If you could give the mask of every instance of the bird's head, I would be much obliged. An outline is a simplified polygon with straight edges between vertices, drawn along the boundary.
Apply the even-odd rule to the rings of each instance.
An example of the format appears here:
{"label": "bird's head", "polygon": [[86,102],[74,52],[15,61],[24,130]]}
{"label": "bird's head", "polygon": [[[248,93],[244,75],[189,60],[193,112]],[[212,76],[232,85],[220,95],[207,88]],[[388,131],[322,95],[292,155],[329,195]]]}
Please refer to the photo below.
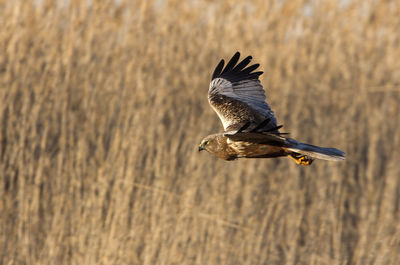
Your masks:
{"label": "bird's head", "polygon": [[221,148],[220,141],[221,140],[219,136],[217,135],[209,135],[202,140],[198,148],[198,150],[199,152],[203,150],[205,150],[211,153],[215,153],[221,151],[220,148]]}

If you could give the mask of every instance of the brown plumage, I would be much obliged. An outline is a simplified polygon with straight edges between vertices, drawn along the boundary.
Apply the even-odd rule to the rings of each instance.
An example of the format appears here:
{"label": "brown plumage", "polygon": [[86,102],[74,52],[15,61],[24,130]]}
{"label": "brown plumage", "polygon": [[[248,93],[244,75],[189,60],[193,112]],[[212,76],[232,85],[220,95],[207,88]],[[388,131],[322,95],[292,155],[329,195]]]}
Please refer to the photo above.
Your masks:
{"label": "brown plumage", "polygon": [[283,147],[272,145],[260,144],[252,142],[242,141],[231,141],[228,137],[221,133],[207,136],[199,147],[199,151],[206,150],[213,154],[219,158],[226,160],[233,160],[239,158],[269,158],[283,156],[287,156],[287,151],[282,148]]}
{"label": "brown plumage", "polygon": [[250,55],[238,63],[240,55],[238,51],[231,59],[224,68],[224,60],[221,60],[213,73],[208,94],[208,99],[211,106],[220,118],[224,128],[224,133],[213,134],[205,137],[202,141],[199,147],[199,151],[206,150],[219,158],[226,160],[233,160],[239,158],[268,158],[284,156],[288,156],[296,161],[296,163],[303,165],[310,165],[315,158],[334,161],[339,161],[344,160],[344,153],[337,149],[320,147],[302,143],[290,138],[286,138],[279,130],[282,126],[277,126],[277,121],[272,111],[266,101],[265,92],[258,78],[263,72],[253,72],[258,68],[258,64],[248,66],[252,58]]}

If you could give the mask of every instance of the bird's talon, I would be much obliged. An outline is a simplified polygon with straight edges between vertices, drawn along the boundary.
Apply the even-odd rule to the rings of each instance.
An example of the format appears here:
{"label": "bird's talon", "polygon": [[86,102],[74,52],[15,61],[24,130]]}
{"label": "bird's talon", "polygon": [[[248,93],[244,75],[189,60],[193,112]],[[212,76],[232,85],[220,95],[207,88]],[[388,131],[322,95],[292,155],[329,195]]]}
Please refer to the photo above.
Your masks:
{"label": "bird's talon", "polygon": [[289,155],[289,157],[295,161],[298,165],[311,165],[313,161],[313,159],[308,157],[304,155],[300,156]]}

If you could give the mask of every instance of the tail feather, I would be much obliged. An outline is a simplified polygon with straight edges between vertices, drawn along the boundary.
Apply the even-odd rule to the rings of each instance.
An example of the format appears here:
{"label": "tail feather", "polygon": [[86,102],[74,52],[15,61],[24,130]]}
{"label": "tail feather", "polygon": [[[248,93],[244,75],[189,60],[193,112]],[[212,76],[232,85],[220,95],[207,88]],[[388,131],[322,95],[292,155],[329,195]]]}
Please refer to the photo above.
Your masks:
{"label": "tail feather", "polygon": [[288,148],[288,150],[304,155],[314,158],[332,161],[343,161],[345,158],[345,153],[340,150],[333,148],[329,148],[316,146],[308,144],[298,142],[293,140],[293,142],[291,141],[292,145]]}

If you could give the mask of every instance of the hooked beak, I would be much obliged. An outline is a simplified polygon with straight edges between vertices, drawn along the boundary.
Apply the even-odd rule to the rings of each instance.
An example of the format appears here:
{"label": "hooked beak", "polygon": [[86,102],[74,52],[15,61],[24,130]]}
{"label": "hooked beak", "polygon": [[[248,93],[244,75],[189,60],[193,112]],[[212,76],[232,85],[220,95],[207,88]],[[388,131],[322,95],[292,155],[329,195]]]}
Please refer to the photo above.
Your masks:
{"label": "hooked beak", "polygon": [[199,145],[198,148],[198,152],[203,151],[201,150],[205,150],[204,146],[203,145]]}

